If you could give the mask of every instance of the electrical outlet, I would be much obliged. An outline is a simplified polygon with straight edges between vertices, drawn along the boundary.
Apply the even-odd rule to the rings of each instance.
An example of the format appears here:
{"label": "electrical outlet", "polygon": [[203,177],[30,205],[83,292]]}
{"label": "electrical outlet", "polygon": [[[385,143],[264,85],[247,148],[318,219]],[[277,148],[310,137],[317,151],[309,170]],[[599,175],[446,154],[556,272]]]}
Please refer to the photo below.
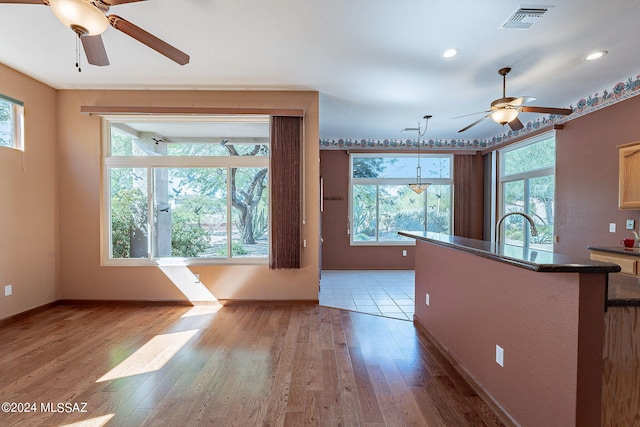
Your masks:
{"label": "electrical outlet", "polygon": [[192,275],[194,276],[194,283],[200,283],[200,275],[196,273],[196,274]]}
{"label": "electrical outlet", "polygon": [[5,297],[11,296],[12,294],[12,285],[7,285],[4,287],[4,291]]}
{"label": "electrical outlet", "polygon": [[425,303],[428,307],[430,304],[430,296],[427,292],[425,298]]}
{"label": "electrical outlet", "polygon": [[611,233],[615,233],[616,231],[616,224],[614,223],[610,223],[609,226],[609,232]]}
{"label": "electrical outlet", "polygon": [[497,345],[496,346],[496,363],[502,367],[504,367],[504,350],[501,346]]}
{"label": "electrical outlet", "polygon": [[630,220],[626,220],[626,229],[629,230],[633,230],[635,226],[635,221],[632,219],[628,219]]}
{"label": "electrical outlet", "polygon": [[402,256],[405,257],[407,256],[407,250],[403,250],[402,252]]}

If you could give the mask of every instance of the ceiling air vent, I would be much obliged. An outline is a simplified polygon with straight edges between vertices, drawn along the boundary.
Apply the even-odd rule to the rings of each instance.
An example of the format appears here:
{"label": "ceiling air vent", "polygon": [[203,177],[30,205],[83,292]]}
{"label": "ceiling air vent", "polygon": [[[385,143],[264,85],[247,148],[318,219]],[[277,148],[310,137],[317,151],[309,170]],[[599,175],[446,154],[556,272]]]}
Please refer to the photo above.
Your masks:
{"label": "ceiling air vent", "polygon": [[533,8],[521,7],[512,14],[501,27],[507,29],[528,29],[542,17],[548,10],[548,8]]}

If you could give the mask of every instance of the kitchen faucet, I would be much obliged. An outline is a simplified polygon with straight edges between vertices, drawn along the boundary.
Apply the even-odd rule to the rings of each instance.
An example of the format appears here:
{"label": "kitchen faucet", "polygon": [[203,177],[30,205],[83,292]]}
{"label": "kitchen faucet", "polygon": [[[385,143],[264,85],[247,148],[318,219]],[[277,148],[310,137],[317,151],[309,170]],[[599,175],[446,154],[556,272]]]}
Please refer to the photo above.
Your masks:
{"label": "kitchen faucet", "polygon": [[495,240],[496,244],[500,244],[501,240],[501,236],[500,229],[502,223],[506,217],[513,215],[518,215],[522,216],[529,222],[531,231],[531,236],[537,236],[538,234],[537,229],[535,225],[532,217],[525,213],[517,211],[513,211],[515,212],[510,212],[503,215],[499,220],[496,227],[495,234]]}

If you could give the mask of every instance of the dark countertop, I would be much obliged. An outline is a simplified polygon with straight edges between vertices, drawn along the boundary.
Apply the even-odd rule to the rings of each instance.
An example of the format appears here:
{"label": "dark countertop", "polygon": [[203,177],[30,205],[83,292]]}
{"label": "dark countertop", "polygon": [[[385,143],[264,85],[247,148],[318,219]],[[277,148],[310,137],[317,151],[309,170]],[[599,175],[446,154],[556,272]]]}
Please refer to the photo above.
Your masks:
{"label": "dark countertop", "polygon": [[582,258],[578,258],[556,253],[508,245],[496,245],[492,242],[428,232],[414,231],[400,231],[401,235],[423,241],[471,253],[486,258],[513,265],[519,267],[539,272],[567,272],[590,273],[614,273],[620,271],[620,267],[615,264],[596,261]]}
{"label": "dark countertop", "polygon": [[640,257],[640,248],[636,247],[632,248],[627,248],[620,246],[615,247],[607,246],[602,247],[598,246],[589,246],[588,249],[593,250],[612,253],[624,255]]}

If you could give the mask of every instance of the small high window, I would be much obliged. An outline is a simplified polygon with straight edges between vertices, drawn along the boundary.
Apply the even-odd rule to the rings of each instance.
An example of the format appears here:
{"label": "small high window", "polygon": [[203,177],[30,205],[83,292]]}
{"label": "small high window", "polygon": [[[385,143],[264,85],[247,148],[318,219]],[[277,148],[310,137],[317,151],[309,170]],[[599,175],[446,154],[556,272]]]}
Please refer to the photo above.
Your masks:
{"label": "small high window", "polygon": [[24,115],[22,102],[0,94],[0,146],[18,149],[23,149],[23,121]]}

